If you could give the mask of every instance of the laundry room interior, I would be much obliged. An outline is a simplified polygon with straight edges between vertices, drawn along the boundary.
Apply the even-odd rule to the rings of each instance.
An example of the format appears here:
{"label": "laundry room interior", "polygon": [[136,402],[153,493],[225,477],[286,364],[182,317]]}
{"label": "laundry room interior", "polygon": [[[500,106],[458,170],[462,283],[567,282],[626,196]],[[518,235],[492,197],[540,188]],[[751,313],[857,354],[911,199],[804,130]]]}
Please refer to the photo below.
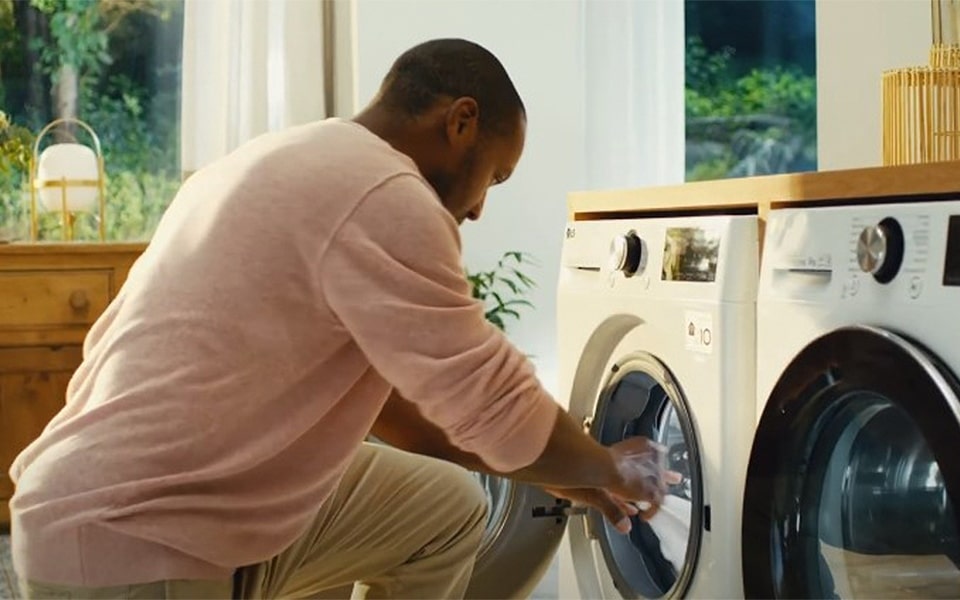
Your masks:
{"label": "laundry room interior", "polygon": [[[322,120],[348,122],[384,95],[385,76],[401,53],[428,40],[458,38],[479,44],[499,59],[522,100],[525,132],[520,160],[456,229],[464,288],[486,323],[523,355],[539,386],[592,442],[608,448],[642,436],[656,449],[659,493],[652,509],[610,496],[630,510],[627,534],[602,510],[520,476],[467,467],[486,498],[487,514],[468,585],[454,597],[558,599],[681,598],[960,598],[960,65],[960,0],[0,0],[0,517],[0,600],[52,594],[61,587],[29,588],[16,538],[28,526],[31,489],[18,490],[21,461],[72,412],[67,396],[89,386],[90,346],[121,310],[168,215],[171,201],[192,183],[227,195],[222,162],[251,141]],[[390,337],[411,341],[441,327],[397,319]],[[359,578],[303,597],[365,597]],[[281,189],[285,178],[268,174],[266,180],[230,181],[236,188]],[[108,464],[94,442],[53,452],[84,452],[90,465]],[[275,332],[274,341],[292,339],[316,325],[300,321]],[[170,493],[193,499],[213,484],[170,488]],[[360,358],[376,354],[376,336],[353,348]],[[211,562],[234,571],[233,597],[239,597],[241,565]],[[204,415],[208,429],[229,428],[221,416]],[[269,229],[255,243],[283,246]],[[264,329],[255,314],[236,330]],[[230,228],[238,214],[225,210],[218,218]],[[357,306],[395,301],[357,296]],[[422,357],[436,366],[448,358],[439,353]],[[225,352],[223,340],[197,352]],[[249,348],[252,361],[278,362]],[[451,404],[465,392],[451,381]],[[151,265],[175,282],[179,273]],[[398,388],[384,372],[386,394]],[[270,212],[292,206],[279,198]]]}

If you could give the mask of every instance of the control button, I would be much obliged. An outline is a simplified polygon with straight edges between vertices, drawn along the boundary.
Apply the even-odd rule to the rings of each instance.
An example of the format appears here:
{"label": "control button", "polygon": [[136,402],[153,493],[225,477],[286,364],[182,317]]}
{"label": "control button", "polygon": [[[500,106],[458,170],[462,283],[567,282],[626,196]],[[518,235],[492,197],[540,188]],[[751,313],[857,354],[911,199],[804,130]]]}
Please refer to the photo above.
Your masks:
{"label": "control button", "polygon": [[904,238],[903,231],[900,225],[895,219],[889,217],[884,219],[878,224],[864,228],[858,239],[856,252],[858,263],[862,271],[869,273],[880,283],[887,283],[893,280],[899,270],[902,263],[904,251]]}
{"label": "control button", "polygon": [[610,248],[609,263],[611,270],[621,272],[630,277],[639,270],[643,259],[643,245],[641,240],[635,232],[630,232],[624,235],[618,235],[611,240]]}
{"label": "control button", "polygon": [[921,276],[914,276],[910,281],[908,292],[910,298],[914,299],[918,298],[921,294],[923,289],[923,282]]}
{"label": "control button", "polygon": [[849,283],[849,296],[856,296],[859,290],[860,285],[858,276],[853,276]]}

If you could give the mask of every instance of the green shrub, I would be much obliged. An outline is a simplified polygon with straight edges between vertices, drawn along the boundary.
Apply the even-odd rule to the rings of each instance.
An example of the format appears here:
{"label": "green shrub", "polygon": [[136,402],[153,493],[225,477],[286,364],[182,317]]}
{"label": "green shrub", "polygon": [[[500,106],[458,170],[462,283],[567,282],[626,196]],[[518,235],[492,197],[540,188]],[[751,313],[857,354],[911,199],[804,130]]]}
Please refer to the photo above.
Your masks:
{"label": "green shrub", "polygon": [[796,66],[778,66],[767,68],[753,68],[740,75],[735,75],[733,64],[734,50],[727,47],[712,53],[706,50],[699,38],[692,37],[687,40],[685,102],[687,138],[687,181],[809,170],[816,169],[816,78],[805,74]]}

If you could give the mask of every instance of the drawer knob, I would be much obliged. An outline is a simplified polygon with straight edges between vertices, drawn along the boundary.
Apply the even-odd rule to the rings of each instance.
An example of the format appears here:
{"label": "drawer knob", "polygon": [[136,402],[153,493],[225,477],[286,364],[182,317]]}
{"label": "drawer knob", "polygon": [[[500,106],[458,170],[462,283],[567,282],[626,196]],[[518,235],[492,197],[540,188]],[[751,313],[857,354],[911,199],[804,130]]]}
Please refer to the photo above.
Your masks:
{"label": "drawer knob", "polygon": [[80,312],[88,309],[90,305],[86,292],[82,290],[74,290],[69,297],[69,304],[74,310]]}

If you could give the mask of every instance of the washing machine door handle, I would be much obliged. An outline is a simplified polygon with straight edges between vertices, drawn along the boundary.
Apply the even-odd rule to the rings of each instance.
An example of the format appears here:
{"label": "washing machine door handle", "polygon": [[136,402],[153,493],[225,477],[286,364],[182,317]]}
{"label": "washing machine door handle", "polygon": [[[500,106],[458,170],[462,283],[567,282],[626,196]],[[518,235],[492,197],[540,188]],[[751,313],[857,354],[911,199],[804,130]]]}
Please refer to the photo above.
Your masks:
{"label": "washing machine door handle", "polygon": [[542,505],[533,507],[531,513],[532,518],[565,518],[571,516],[587,514],[589,509],[584,506],[574,506],[570,501],[558,499],[554,505]]}

